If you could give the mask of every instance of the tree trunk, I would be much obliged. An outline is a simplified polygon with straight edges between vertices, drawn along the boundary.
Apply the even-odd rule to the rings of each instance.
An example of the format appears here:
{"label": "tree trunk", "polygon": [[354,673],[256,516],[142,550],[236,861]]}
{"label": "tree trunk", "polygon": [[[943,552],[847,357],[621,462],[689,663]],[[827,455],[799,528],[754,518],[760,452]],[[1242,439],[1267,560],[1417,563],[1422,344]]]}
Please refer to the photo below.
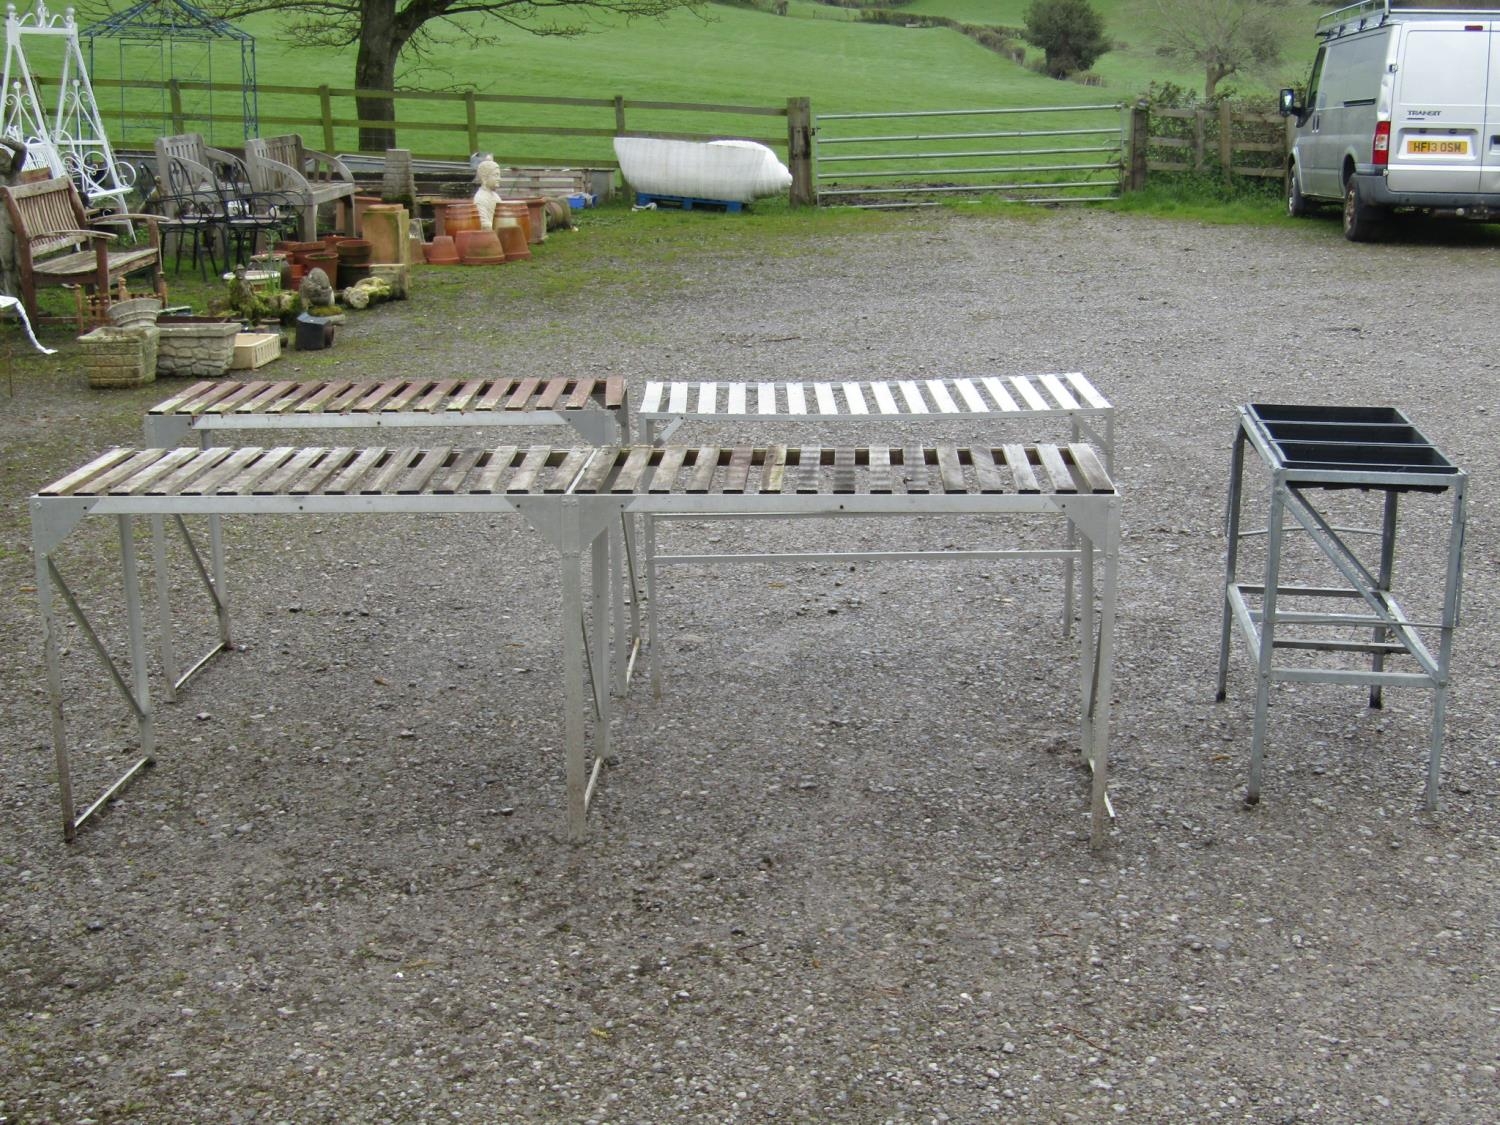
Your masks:
{"label": "tree trunk", "polygon": [[[396,0],[362,0],[362,19],[355,63],[355,84],[358,89],[390,92],[394,90],[397,59],[406,37],[398,37],[395,26]],[[359,128],[359,151],[366,153],[382,153],[397,146],[395,124],[396,117],[394,98],[387,96],[356,96],[357,116],[363,121],[390,122],[386,126],[366,125]]]}
{"label": "tree trunk", "polygon": [[1212,101],[1216,94],[1217,86],[1222,80],[1234,73],[1236,68],[1232,67],[1225,67],[1221,65],[1209,64],[1206,69],[1204,101]]}

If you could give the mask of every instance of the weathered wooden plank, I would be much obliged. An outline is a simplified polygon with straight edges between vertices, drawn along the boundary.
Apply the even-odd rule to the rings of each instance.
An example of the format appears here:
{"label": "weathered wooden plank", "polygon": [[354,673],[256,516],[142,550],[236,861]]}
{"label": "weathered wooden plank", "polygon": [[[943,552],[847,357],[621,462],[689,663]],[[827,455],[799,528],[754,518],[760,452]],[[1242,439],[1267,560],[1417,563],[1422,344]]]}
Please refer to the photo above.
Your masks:
{"label": "weathered wooden plank", "polygon": [[386,447],[365,448],[335,476],[324,485],[324,493],[328,495],[342,495],[355,491],[359,481],[373,466],[382,460],[386,453]]}
{"label": "weathered wooden plank", "polygon": [[900,476],[905,492],[911,494],[926,494],[931,491],[929,474],[924,450],[919,447],[903,449],[902,454],[902,470]]}
{"label": "weathered wooden plank", "polygon": [[618,494],[634,494],[638,489],[642,475],[648,466],[654,449],[648,445],[636,445],[630,447],[624,463],[611,486],[611,492]]}
{"label": "weathered wooden plank", "polygon": [[795,491],[800,494],[817,494],[821,487],[821,448],[817,446],[808,446],[796,451],[798,470],[796,477]]}
{"label": "weathered wooden plank", "polygon": [[1059,493],[1072,493],[1077,491],[1077,486],[1056,444],[1047,443],[1036,446],[1037,453],[1044,470],[1055,491]]}
{"label": "weathered wooden plank", "polygon": [[1068,446],[1068,455],[1083,477],[1085,489],[1094,493],[1108,493],[1116,491],[1113,482],[1092,447],[1084,443],[1073,443]]}
{"label": "weathered wooden plank", "polygon": [[255,491],[255,495],[278,495],[282,493],[287,483],[294,479],[320,456],[325,451],[321,448],[314,447],[300,449],[261,481]]}
{"label": "weathered wooden plank", "polygon": [[855,450],[850,447],[836,447],[833,454],[833,491],[838,494],[853,494],[855,490]]}
{"label": "weathered wooden plank", "polygon": [[1006,464],[1010,468],[1018,493],[1038,493],[1042,490],[1033,470],[1027,449],[1019,444],[1007,444],[1002,447]]}
{"label": "weathered wooden plank", "polygon": [[394,491],[399,494],[418,494],[422,492],[433,477],[448,464],[452,446],[437,446],[422,453],[413,465],[395,484]]}
{"label": "weathered wooden plank", "polygon": [[148,415],[164,415],[176,413],[196,414],[221,395],[228,393],[221,380],[197,382],[179,393],[157,404],[148,410]]}
{"label": "weathered wooden plank", "polygon": [[541,383],[540,377],[531,376],[522,378],[505,403],[504,409],[508,411],[520,411],[528,408],[532,397]]}
{"label": "weathered wooden plank", "polygon": [[296,413],[303,414],[322,412],[329,404],[348,396],[354,396],[359,388],[350,380],[339,380],[326,383],[296,407]]}
{"label": "weathered wooden plank", "polygon": [[361,385],[364,393],[345,409],[352,413],[375,412],[389,398],[397,393],[406,384],[406,380],[395,379],[381,382],[372,387],[368,384]]}
{"label": "weathered wooden plank", "polygon": [[113,495],[131,495],[146,492],[154,482],[164,477],[195,455],[199,451],[190,448],[169,451],[150,467],[135,473],[127,483],[117,485],[109,491]]}
{"label": "weathered wooden plank", "polygon": [[565,493],[595,450],[585,447],[576,447],[569,450],[555,472],[551,474],[543,491],[551,493]]}
{"label": "weathered wooden plank", "polygon": [[521,463],[506,487],[506,493],[525,493],[532,490],[537,476],[546,463],[551,451],[551,446],[543,446],[529,448],[524,454]]}
{"label": "weathered wooden plank", "polygon": [[694,451],[692,462],[693,467],[685,490],[690,493],[706,493],[710,490],[719,459],[719,450],[715,447],[702,447]]}
{"label": "weathered wooden plank", "polygon": [[236,414],[251,414],[266,411],[272,404],[276,403],[299,385],[293,381],[270,382],[261,393],[247,400],[243,400],[233,409]]}
{"label": "weathered wooden plank", "polygon": [[234,477],[221,483],[218,489],[218,495],[250,495],[258,483],[288,460],[296,451],[296,447],[288,446],[281,446],[263,451],[263,455]]}
{"label": "weathered wooden plank", "polygon": [[464,382],[460,389],[451,397],[446,406],[446,410],[458,412],[466,411],[482,391],[486,383],[481,379],[471,379]]}
{"label": "weathered wooden plank", "polygon": [[262,450],[252,447],[241,447],[210,471],[195,478],[189,487],[183,491],[183,495],[204,495],[217,492],[224,481],[238,474],[241,470],[261,456]]}
{"label": "weathered wooden plank", "polygon": [[609,475],[615,467],[615,457],[619,448],[610,446],[598,449],[574,485],[574,491],[580,493],[594,494],[602,491]]}
{"label": "weathered wooden plank", "polygon": [[420,447],[414,446],[402,446],[389,450],[384,461],[379,463],[361,484],[360,493],[365,494],[382,494],[391,490],[391,483],[405,472],[421,452]]}
{"label": "weathered wooden plank", "polygon": [[237,409],[243,403],[255,398],[272,384],[268,381],[258,380],[238,385],[232,392],[216,403],[214,408],[216,413],[229,413]]}
{"label": "weathered wooden plank", "polygon": [[973,453],[973,462],[980,493],[1004,493],[1006,484],[1006,478],[997,465],[996,456],[1000,451],[992,448],[974,448]]}
{"label": "weathered wooden plank", "polygon": [[962,465],[957,447],[952,445],[939,445],[936,449],[937,462],[942,488],[945,493],[963,493],[967,492]]}
{"label": "weathered wooden plank", "polygon": [[763,464],[759,492],[767,494],[780,494],[784,486],[787,461],[787,447],[783,445],[772,445],[767,451]]}
{"label": "weathered wooden plank", "polygon": [[873,494],[888,494],[892,492],[890,449],[885,446],[873,446],[868,449],[869,469],[869,491]]}
{"label": "weathered wooden plank", "polygon": [[287,487],[286,492],[291,495],[304,495],[316,492],[334,475],[356,455],[358,451],[348,447],[336,447],[328,451],[327,455],[316,462]]}
{"label": "weathered wooden plank", "polygon": [[604,408],[610,410],[618,410],[622,408],[626,400],[627,392],[626,381],[623,376],[607,376],[604,383]]}
{"label": "weathered wooden plank", "polygon": [[474,408],[480,411],[491,411],[497,409],[502,400],[511,394],[512,390],[517,384],[517,380],[508,378],[500,378],[494,380],[479,398]]}
{"label": "weathered wooden plank", "polygon": [[554,377],[544,382],[537,397],[536,406],[537,410],[549,410],[553,409],[570,385],[576,390],[583,380],[574,381],[564,377]]}
{"label": "weathered wooden plank", "polygon": [[1083,374],[1078,372],[1069,372],[1064,376],[1077,395],[1091,407],[1098,409],[1110,409],[1109,403]]}
{"label": "weathered wooden plank", "polygon": [[294,383],[290,390],[283,394],[273,403],[268,404],[265,409],[265,413],[272,415],[281,415],[292,411],[316,392],[323,384],[316,382]]}
{"label": "weathered wooden plank", "polygon": [[412,408],[415,412],[432,413],[437,411],[439,407],[451,400],[451,396],[459,382],[457,379],[447,378],[435,382],[426,394],[421,397],[419,401],[415,402]]}
{"label": "weathered wooden plank", "polygon": [[[92,495],[115,494],[128,495],[137,490],[138,484],[133,478],[150,468],[163,459],[162,450],[136,450],[131,456],[99,474],[89,482],[86,489],[79,489],[79,494]],[[189,449],[190,455],[197,455],[198,451]]]}
{"label": "weathered wooden plank", "polygon": [[396,412],[405,410],[420,395],[429,387],[431,381],[424,379],[414,379],[409,381],[383,402],[380,408],[382,412]]}
{"label": "weathered wooden plank", "polygon": [[500,479],[510,470],[518,451],[515,445],[505,445],[497,448],[481,460],[478,473],[470,485],[470,491],[475,494],[490,494],[495,492],[499,486]]}
{"label": "weathered wooden plank", "polygon": [[721,491],[725,494],[740,494],[745,491],[752,459],[752,447],[741,446],[732,448],[729,452],[729,459],[724,481]]}
{"label": "weathered wooden plank", "polygon": [[233,453],[231,448],[218,448],[203,451],[146,490],[146,495],[158,496],[165,495],[172,496],[181,495],[194,479],[210,470]]}
{"label": "weathered wooden plank", "polygon": [[683,464],[687,451],[683,446],[672,446],[661,450],[653,472],[648,490],[653,493],[670,493]]}
{"label": "weathered wooden plank", "polygon": [[461,451],[445,469],[443,475],[433,484],[433,493],[438,494],[457,494],[463,489],[464,483],[477,464],[484,452],[479,449],[467,449]]}

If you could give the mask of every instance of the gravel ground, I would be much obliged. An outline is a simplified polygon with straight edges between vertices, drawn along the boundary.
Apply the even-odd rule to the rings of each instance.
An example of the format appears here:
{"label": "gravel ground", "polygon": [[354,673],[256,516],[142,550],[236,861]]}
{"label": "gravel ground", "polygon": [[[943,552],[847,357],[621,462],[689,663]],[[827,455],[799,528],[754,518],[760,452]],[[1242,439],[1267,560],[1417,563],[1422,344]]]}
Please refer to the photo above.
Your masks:
{"label": "gravel ground", "polygon": [[[465,334],[433,320],[421,287],[459,286],[454,274],[420,273],[415,300],[354,317],[333,352],[281,361],[276,375],[499,370],[730,379],[1084,370],[1121,410],[1118,476],[1125,498],[1110,846],[1087,850],[1086,771],[1076,763],[1074,652],[1058,630],[1059,575],[1030,564],[674,568],[663,592],[665,692],[633,691],[585,846],[563,843],[558,607],[548,548],[517,520],[308,518],[228,523],[239,651],[215,663],[160,720],[158,765],[68,848],[57,825],[25,495],[111,444],[138,444],[140,412],[172,387],[90,392],[75,369],[39,376],[18,349],[12,393],[1,395],[4,816],[0,831],[0,1122],[412,1122],[1053,1121],[1474,1122],[1494,1119],[1497,1093],[1497,695],[1496,378],[1489,326],[1500,261],[1474,233],[1428,232],[1393,245],[1347,246],[1331,221],[1275,230],[1224,229],[1100,213],[1022,219],[894,214],[794,248],[640,255],[583,301],[497,300],[478,271],[463,274]],[[1237,645],[1227,703],[1214,702],[1224,495],[1236,405],[1253,400],[1399,404],[1473,476],[1464,625],[1455,652],[1440,814],[1422,811],[1428,693],[1391,691],[1379,712],[1355,689],[1279,687],[1274,696],[1264,801],[1244,806],[1253,682]],[[70,717],[84,790],[97,791],[127,759],[131,730],[78,636],[68,659]],[[1418,497],[1404,526],[1398,572],[1416,606],[1433,605],[1442,515]],[[118,634],[103,519],[71,539],[74,584]],[[809,529],[691,524],[669,532],[683,546],[812,543]]]}

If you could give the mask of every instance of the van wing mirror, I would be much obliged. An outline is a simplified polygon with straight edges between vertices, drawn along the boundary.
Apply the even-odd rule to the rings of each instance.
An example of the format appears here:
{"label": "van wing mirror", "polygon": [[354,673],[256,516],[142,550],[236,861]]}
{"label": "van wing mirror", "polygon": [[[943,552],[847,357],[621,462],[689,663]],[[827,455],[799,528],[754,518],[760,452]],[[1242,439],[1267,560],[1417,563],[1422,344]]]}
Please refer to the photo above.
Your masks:
{"label": "van wing mirror", "polygon": [[1279,95],[1279,108],[1281,116],[1297,116],[1300,120],[1304,112],[1304,107],[1298,104],[1295,90],[1291,88],[1282,88]]}

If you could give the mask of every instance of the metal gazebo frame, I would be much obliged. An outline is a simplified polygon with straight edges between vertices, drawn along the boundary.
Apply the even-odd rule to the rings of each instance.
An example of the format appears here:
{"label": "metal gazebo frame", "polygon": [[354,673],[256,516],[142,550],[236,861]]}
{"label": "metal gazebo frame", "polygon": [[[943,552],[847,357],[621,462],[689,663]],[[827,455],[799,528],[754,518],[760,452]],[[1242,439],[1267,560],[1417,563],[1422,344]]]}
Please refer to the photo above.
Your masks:
{"label": "metal gazebo frame", "polygon": [[[204,47],[208,73],[200,79],[207,84],[208,111],[201,131],[212,144],[215,119],[213,111],[213,48],[216,43],[235,43],[239,51],[242,131],[238,141],[258,134],[258,103],[254,36],[182,0],[142,0],[134,6],[81,30],[80,37],[87,41],[89,69],[96,74],[95,55],[100,39],[118,42],[121,77],[127,75],[126,54],[131,47],[149,49],[160,59],[159,110],[149,115],[137,108],[133,110],[126,97],[132,90],[120,86],[119,126],[122,144],[140,140],[149,146],[156,136],[186,131],[174,119],[173,107],[167,102],[170,81],[175,78],[177,49],[195,45]],[[149,137],[130,137],[131,128],[149,131]],[[142,77],[138,70],[131,76]]]}

